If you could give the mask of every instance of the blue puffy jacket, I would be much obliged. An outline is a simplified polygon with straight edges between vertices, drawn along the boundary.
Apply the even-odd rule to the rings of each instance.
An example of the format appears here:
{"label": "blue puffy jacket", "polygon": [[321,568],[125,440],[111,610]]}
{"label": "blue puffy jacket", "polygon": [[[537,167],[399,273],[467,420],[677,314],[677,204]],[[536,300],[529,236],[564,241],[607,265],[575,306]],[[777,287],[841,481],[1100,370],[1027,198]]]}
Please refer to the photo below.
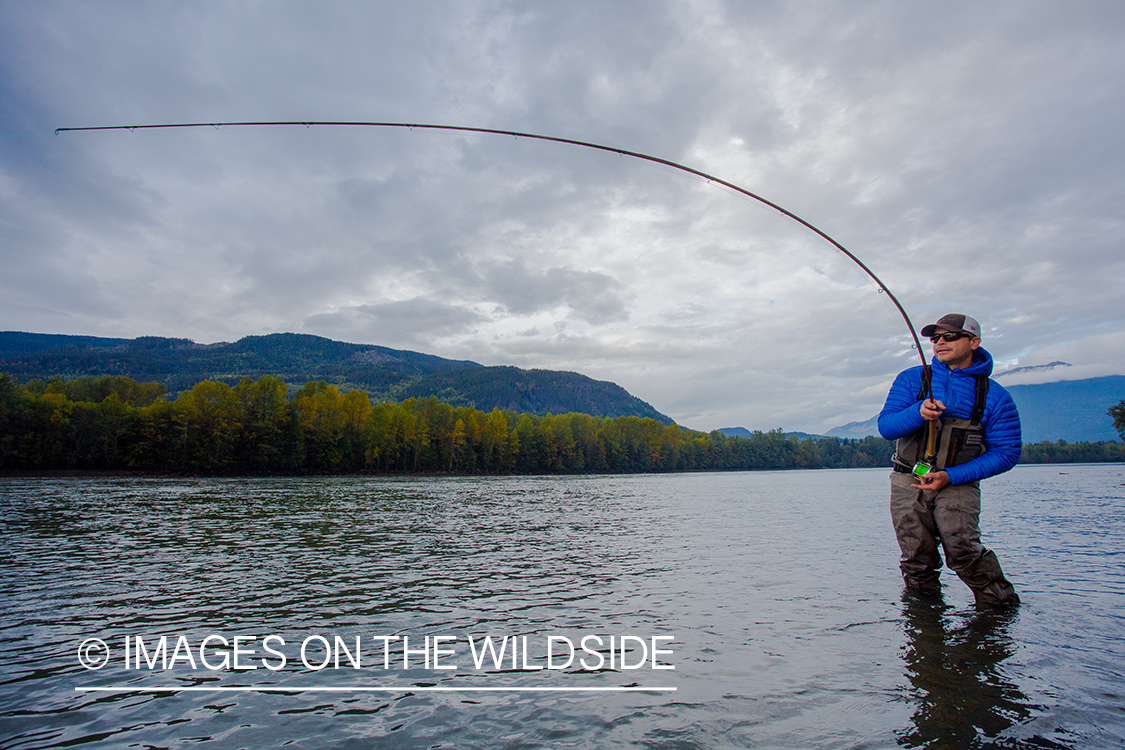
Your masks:
{"label": "blue puffy jacket", "polygon": [[[1021,429],[1018,412],[1011,395],[993,380],[989,385],[982,422],[986,452],[969,462],[946,469],[952,485],[983,479],[1007,471],[1018,463],[1022,446]],[[992,375],[993,359],[985,349],[978,347],[974,352],[973,363],[968,368],[952,369],[936,360],[932,360],[932,388],[935,399],[942,402],[946,408],[943,416],[970,419],[975,399],[976,375]],[[923,367],[918,366],[899,373],[891,388],[884,407],[878,418],[879,433],[886,439],[896,440],[914,432],[926,424],[919,411],[921,402],[917,397],[921,389]]]}

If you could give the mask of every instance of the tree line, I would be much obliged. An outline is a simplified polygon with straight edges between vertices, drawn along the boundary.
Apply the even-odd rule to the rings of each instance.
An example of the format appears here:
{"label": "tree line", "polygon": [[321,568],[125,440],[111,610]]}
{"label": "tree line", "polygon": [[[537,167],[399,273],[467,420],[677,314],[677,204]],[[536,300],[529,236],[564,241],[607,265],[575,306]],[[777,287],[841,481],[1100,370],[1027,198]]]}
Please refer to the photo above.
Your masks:
{"label": "tree line", "polygon": [[444,404],[433,397],[374,404],[363,390],[343,391],[322,381],[308,382],[290,395],[288,384],[275,377],[247,378],[234,386],[205,380],[169,400],[161,383],[138,383],[122,375],[17,383],[10,375],[0,375],[0,471],[103,470],[201,474],[449,473],[472,474],[619,473],[890,466],[891,444],[883,439],[798,441],[779,430],[753,433],[747,438],[695,431],[641,417],[604,418],[575,413],[541,416],[498,410],[487,412]]}
{"label": "tree line", "polygon": [[1125,462],[1125,443],[1101,441],[1097,442],[1069,443],[1063,439],[1053,443],[1048,441],[1023,446],[1020,463],[1092,463]]}
{"label": "tree line", "polygon": [[[503,410],[485,412],[440,402],[434,396],[374,405],[364,390],[343,391],[323,381],[309,382],[291,394],[289,386],[277,377],[246,378],[234,386],[206,380],[170,399],[161,383],[139,383],[123,375],[19,382],[0,373],[0,471],[96,470],[223,475],[254,474],[403,473],[507,474],[627,473],[815,468],[889,467],[894,444],[881,438],[800,440],[778,429],[741,438],[696,431],[642,417],[603,418],[576,413],[540,416]],[[1024,445],[1021,463],[1125,462],[1125,443],[1073,443],[1059,442]],[[1110,415],[1125,419],[1125,401]]]}

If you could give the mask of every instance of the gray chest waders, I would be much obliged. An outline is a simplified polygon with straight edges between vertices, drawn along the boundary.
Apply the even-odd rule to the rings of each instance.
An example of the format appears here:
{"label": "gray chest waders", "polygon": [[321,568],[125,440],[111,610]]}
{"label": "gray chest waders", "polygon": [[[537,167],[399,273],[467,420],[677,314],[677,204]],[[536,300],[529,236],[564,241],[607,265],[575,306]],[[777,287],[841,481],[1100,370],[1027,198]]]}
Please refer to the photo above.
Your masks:
{"label": "gray chest waders", "polygon": [[[982,455],[987,449],[983,439],[984,428],[980,423],[984,413],[985,403],[990,381],[987,376],[979,374],[976,378],[975,399],[970,419],[952,418],[941,420],[932,445],[926,446],[930,440],[927,434],[932,423],[897,441],[895,454],[892,459],[896,470],[920,477],[933,470],[943,470],[949,467],[964,464]],[[924,398],[925,385],[918,396],[919,401]],[[932,455],[932,463],[922,460]]]}

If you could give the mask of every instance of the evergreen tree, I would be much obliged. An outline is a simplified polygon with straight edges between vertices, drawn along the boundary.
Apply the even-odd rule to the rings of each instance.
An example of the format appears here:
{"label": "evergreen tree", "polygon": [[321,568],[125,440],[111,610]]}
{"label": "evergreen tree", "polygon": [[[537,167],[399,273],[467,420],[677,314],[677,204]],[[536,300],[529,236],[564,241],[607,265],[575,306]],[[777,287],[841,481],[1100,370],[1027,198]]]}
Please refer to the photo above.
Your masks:
{"label": "evergreen tree", "polygon": [[1123,442],[1125,439],[1125,399],[1116,405],[1110,408],[1107,413],[1113,420],[1114,426],[1117,430]]}

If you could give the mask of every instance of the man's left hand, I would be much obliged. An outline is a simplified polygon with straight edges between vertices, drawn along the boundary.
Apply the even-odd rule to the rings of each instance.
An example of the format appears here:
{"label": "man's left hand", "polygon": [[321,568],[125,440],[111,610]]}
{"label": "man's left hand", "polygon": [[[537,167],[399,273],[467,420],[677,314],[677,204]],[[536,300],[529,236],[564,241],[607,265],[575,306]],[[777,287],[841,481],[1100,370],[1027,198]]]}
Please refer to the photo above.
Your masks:
{"label": "man's left hand", "polygon": [[950,479],[946,471],[939,471],[935,472],[929,472],[920,479],[919,483],[910,485],[914,488],[929,491],[936,491],[941,489],[950,484]]}

